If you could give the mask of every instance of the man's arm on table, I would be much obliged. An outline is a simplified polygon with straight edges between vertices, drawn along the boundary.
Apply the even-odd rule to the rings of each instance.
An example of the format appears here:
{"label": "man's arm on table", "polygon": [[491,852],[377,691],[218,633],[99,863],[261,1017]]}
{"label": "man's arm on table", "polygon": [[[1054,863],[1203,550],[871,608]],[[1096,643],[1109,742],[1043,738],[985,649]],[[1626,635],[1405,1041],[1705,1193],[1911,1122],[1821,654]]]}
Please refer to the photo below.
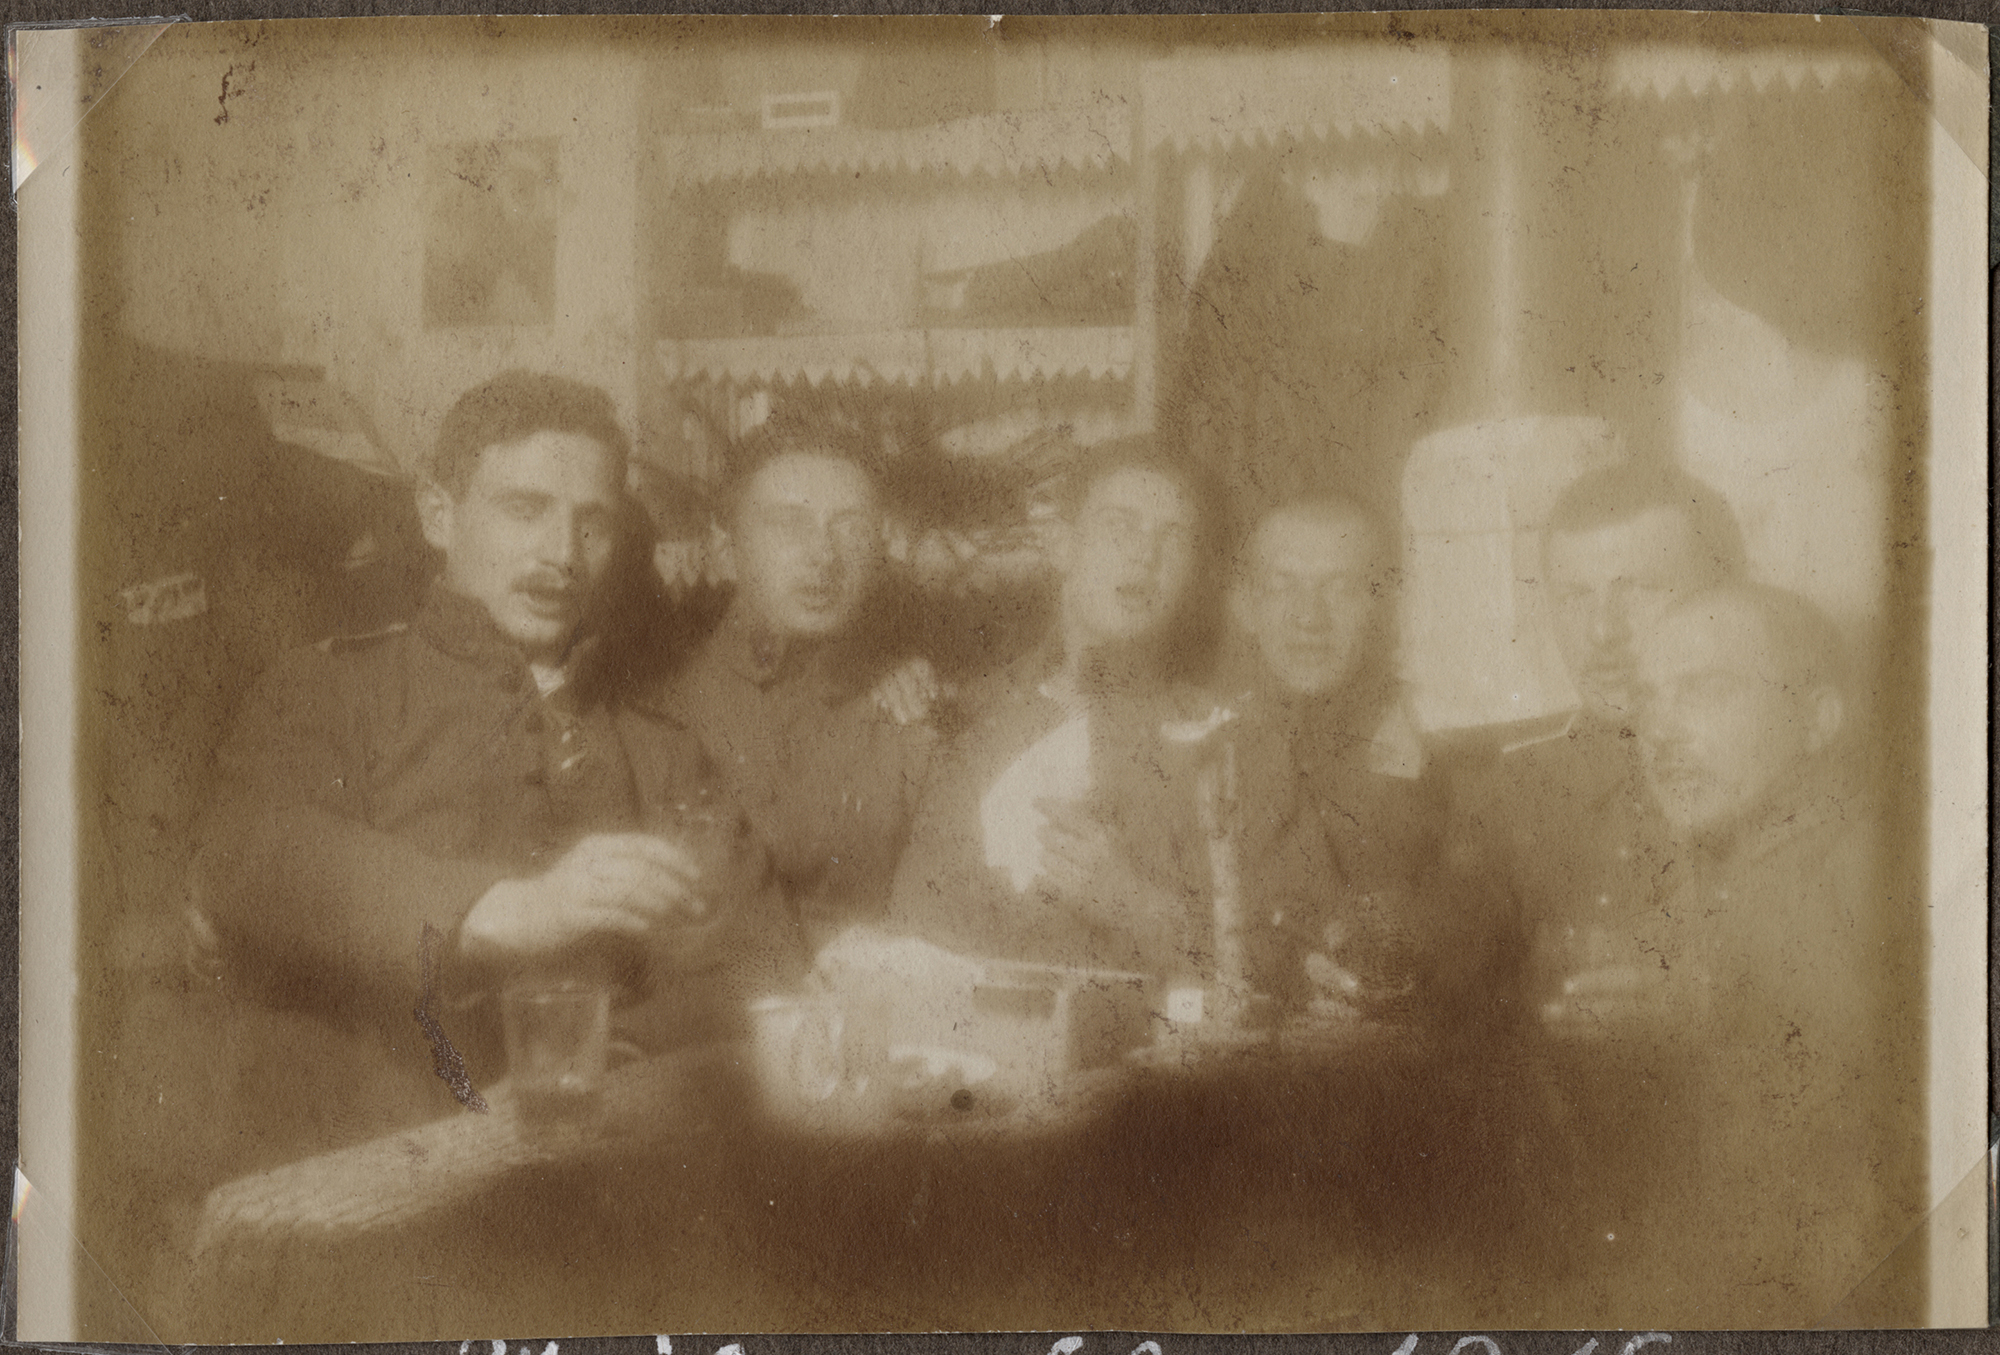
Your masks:
{"label": "man's arm on table", "polygon": [[311,651],[284,660],[257,686],[219,760],[219,795],[208,820],[197,865],[198,902],[234,955],[278,985],[338,1001],[354,991],[414,995],[423,989],[426,928],[447,939],[445,951],[480,967],[554,954],[599,935],[637,936],[690,903],[694,866],[680,846],[630,831],[587,836],[537,876],[523,877],[496,860],[443,858],[368,823],[365,715],[373,698],[357,674]]}

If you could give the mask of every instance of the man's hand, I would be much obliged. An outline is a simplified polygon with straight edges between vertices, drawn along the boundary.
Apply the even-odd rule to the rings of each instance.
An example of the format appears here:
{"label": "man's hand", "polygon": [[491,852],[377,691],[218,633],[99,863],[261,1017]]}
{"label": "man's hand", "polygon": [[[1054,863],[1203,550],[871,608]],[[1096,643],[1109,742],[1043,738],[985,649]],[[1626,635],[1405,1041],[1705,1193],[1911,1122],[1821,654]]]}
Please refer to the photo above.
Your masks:
{"label": "man's hand", "polygon": [[917,656],[909,660],[881,679],[870,694],[874,704],[900,725],[918,724],[927,719],[933,707],[946,693],[929,660]]}
{"label": "man's hand", "polygon": [[[1407,949],[1379,927],[1357,926],[1340,920],[1327,923],[1321,934],[1322,949],[1306,953],[1302,966],[1315,988],[1314,1008],[1350,1009],[1360,1014],[1383,1014],[1406,1005],[1416,996],[1417,974]],[[1376,900],[1371,896],[1366,900],[1372,908]]]}
{"label": "man's hand", "polygon": [[654,925],[675,920],[700,921],[707,909],[694,887],[701,873],[691,854],[666,840],[640,833],[594,835],[577,844],[539,878],[503,881],[490,888],[469,913],[461,927],[460,945],[467,955],[483,959],[514,959],[548,957],[584,940],[604,936],[643,937]]}
{"label": "man's hand", "polygon": [[1318,951],[1305,955],[1303,967],[1317,990],[1315,1001],[1350,1006],[1358,1011],[1362,1005],[1365,987],[1359,976]]}

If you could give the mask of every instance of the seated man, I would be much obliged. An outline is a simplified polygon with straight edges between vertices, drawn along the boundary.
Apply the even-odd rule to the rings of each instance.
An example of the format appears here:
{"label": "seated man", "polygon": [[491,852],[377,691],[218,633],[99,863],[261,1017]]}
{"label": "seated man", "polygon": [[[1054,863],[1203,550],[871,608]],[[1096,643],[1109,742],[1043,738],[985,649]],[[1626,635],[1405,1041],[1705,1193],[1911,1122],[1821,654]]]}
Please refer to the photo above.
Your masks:
{"label": "seated man", "polygon": [[1744,549],[1734,515],[1719,494],[1670,465],[1628,462],[1584,473],[1558,496],[1543,532],[1543,583],[1556,643],[1579,703],[1566,726],[1555,734],[1495,748],[1438,750],[1451,789],[1448,828],[1434,878],[1446,907],[1496,940],[1471,991],[1484,996],[1484,1045],[1495,1064],[1520,1062],[1519,1090],[1537,1151],[1517,1171],[1526,1213],[1546,1221],[1530,1230],[1527,1264],[1552,1284],[1579,1282],[1630,1250],[1654,1204],[1649,1177],[1628,1168],[1638,1155],[1626,1147],[1652,1132],[1653,1087],[1603,1075],[1590,1051],[1548,1047],[1535,1039],[1534,1012],[1617,936],[1627,901],[1649,897],[1663,859],[1661,826],[1640,782],[1633,726],[1636,715],[1634,642],[1673,602],[1741,573]]}
{"label": "seated man", "polygon": [[1066,508],[1048,549],[1058,581],[1057,624],[1043,645],[993,675],[967,698],[965,722],[942,757],[895,878],[887,929],[971,954],[1166,975],[1199,973],[1210,955],[1208,867],[1183,756],[1162,728],[1210,709],[1172,675],[1189,657],[1191,612],[1212,527],[1207,498],[1190,473],[1137,438],[1095,448],[1069,477]]}
{"label": "seated man", "polygon": [[1393,607],[1384,533],[1362,509],[1342,499],[1299,500],[1265,514],[1244,544],[1229,597],[1230,632],[1222,669],[1223,696],[1239,718],[1224,735],[1232,742],[1241,785],[1241,855],[1249,904],[1256,987],[1293,1006],[1309,1000],[1326,1010],[1411,1007],[1419,987],[1432,999],[1476,991],[1480,962],[1491,958],[1473,933],[1430,904],[1426,873],[1435,863],[1441,808],[1434,784],[1422,777],[1423,750],[1399,703],[1390,630]]}
{"label": "seated man", "polygon": [[618,1019],[622,1034],[651,1050],[735,1033],[749,998],[782,987],[795,971],[796,941],[769,907],[763,860],[746,832],[689,839],[683,825],[706,816],[719,791],[699,744],[682,729],[632,710],[593,662],[620,510],[628,442],[603,391],[553,377],[511,371],[465,394],[447,416],[419,503],[424,533],[443,567],[413,623],[288,654],[260,680],[217,760],[217,791],[198,852],[194,917],[236,1014],[263,1026],[268,1055],[233,1073],[250,1126],[233,1137],[256,1165],[317,1152],[485,1102],[479,1087],[499,1074],[497,992],[515,978],[574,976],[620,986],[632,1001]]}
{"label": "seated man", "polygon": [[1581,475],[1559,498],[1545,527],[1543,556],[1555,638],[1580,704],[1566,727],[1555,735],[1511,746],[1457,768],[1447,860],[1464,887],[1464,908],[1517,924],[1525,945],[1515,960],[1528,1006],[1546,997],[1605,931],[1605,911],[1624,895],[1647,889],[1653,874],[1649,810],[1640,789],[1632,730],[1636,661],[1632,642],[1675,600],[1741,574],[1744,548],[1734,516],[1717,492],[1671,467],[1629,462]]}
{"label": "seated man", "polygon": [[726,489],[726,541],[736,577],[736,593],[716,630],[666,688],[665,709],[701,739],[737,800],[774,851],[780,880],[814,947],[848,922],[879,917],[934,740],[926,716],[935,688],[921,660],[894,667],[875,623],[863,615],[875,597],[883,550],[883,523],[866,451],[857,434],[831,427],[762,430],[740,450]]}
{"label": "seated man", "polygon": [[1638,642],[1639,742],[1645,792],[1671,834],[1651,891],[1616,903],[1612,939],[1541,1013],[1551,1034],[1600,1049],[1612,1074],[1652,1088],[1653,1117],[1663,1121],[1647,1160],[1629,1159],[1624,1169],[1675,1182],[1653,1202],[1648,1236],[1630,1262],[1633,1282],[1695,1302],[1698,1325],[1803,1325],[1821,1321],[1888,1253],[1884,1205],[1908,1189],[1916,1139],[1897,1140],[1894,1107],[1915,1090],[1911,1073],[1919,1048],[1892,1004],[1900,930],[1887,914],[1876,820],[1855,757],[1852,704],[1835,627],[1806,600],[1774,589],[1737,584],[1700,594],[1671,607]]}

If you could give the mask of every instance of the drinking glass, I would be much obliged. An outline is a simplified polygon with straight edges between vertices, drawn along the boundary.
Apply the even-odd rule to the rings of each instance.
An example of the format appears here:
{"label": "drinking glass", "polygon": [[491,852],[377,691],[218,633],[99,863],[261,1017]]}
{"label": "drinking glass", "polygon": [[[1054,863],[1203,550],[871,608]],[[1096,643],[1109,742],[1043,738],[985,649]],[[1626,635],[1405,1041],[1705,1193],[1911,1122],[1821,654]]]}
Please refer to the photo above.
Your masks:
{"label": "drinking glass", "polygon": [[515,984],[504,991],[502,1001],[504,1034],[509,1073],[523,1117],[536,1122],[573,1122],[587,1117],[597,1106],[610,1051],[611,990],[607,985],[578,980],[557,980]]}

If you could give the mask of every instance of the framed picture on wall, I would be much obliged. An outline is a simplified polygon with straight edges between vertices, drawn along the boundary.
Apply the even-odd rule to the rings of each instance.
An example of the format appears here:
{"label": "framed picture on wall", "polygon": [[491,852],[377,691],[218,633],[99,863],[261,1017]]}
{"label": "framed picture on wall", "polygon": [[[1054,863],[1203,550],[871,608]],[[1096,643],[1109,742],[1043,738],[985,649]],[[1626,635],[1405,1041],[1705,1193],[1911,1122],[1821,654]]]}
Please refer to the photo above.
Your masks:
{"label": "framed picture on wall", "polygon": [[558,168],[558,145],[554,137],[450,143],[429,148],[424,246],[423,311],[425,327],[544,324],[554,319]]}

